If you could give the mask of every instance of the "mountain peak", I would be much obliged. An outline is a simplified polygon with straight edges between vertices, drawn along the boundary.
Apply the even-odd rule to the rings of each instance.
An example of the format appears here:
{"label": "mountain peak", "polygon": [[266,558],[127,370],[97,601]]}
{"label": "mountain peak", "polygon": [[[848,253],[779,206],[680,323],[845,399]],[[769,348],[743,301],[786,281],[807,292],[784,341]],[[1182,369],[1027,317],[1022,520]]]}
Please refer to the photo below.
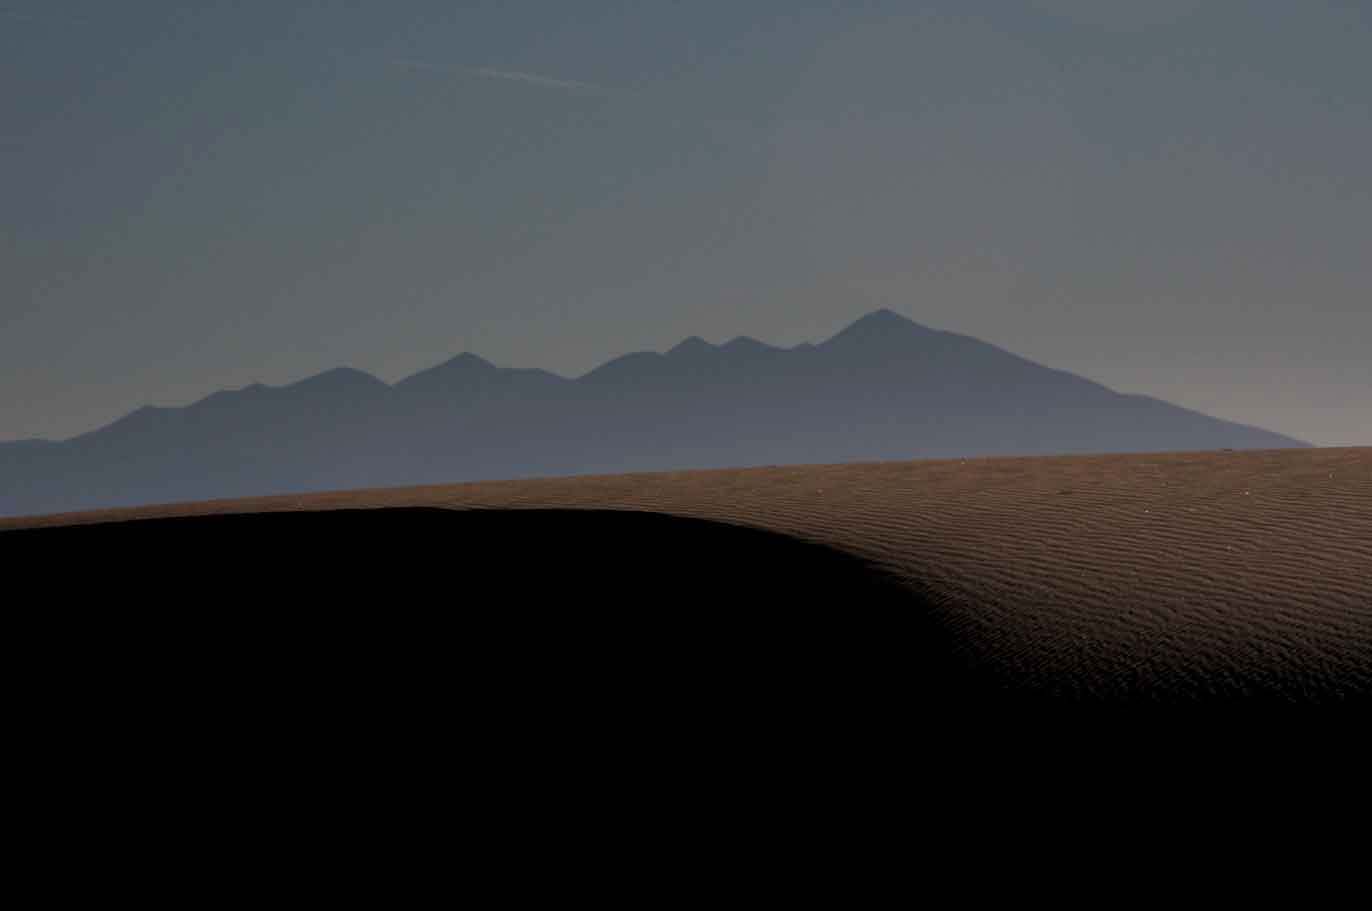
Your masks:
{"label": "mountain peak", "polygon": [[400,381],[396,386],[406,388],[436,383],[445,384],[499,371],[493,364],[470,352],[463,352],[445,361],[432,367],[420,371]]}
{"label": "mountain peak", "polygon": [[471,352],[462,352],[440,365],[435,369],[453,369],[480,370],[494,369],[494,364]]}
{"label": "mountain peak", "polygon": [[370,374],[356,368],[344,367],[337,367],[309,377],[292,384],[287,388],[304,389],[331,388],[383,388],[387,385]]}
{"label": "mountain peak", "polygon": [[667,352],[667,356],[687,356],[710,353],[716,348],[698,336],[690,336],[676,345]]}
{"label": "mountain peak", "polygon": [[933,335],[935,331],[923,326],[888,308],[881,308],[863,316],[830,338],[823,344],[827,345],[839,341],[879,341],[894,335]]}
{"label": "mountain peak", "polygon": [[865,314],[847,328],[855,328],[859,327],[879,329],[918,327],[917,323],[889,308],[880,308]]}

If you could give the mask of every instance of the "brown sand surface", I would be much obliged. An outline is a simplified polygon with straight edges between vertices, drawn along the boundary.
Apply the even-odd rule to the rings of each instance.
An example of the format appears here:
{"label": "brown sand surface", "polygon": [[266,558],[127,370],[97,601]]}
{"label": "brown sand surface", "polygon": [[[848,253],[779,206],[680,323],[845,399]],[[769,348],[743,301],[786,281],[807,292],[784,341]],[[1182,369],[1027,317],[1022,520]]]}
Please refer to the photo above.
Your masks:
{"label": "brown sand surface", "polygon": [[[954,683],[939,699],[965,691],[1070,701],[1251,699],[1335,701],[1372,696],[1372,448],[1328,449],[949,460],[777,467],[507,481],[207,502],[0,521],[0,557],[22,541],[50,554],[57,540],[33,529],[65,528],[64,549],[96,540],[70,536],[82,527],[126,530],[152,519],[355,510],[473,511],[461,528],[387,526],[389,560],[403,560],[425,534],[448,542],[448,564],[428,553],[424,573],[442,573],[450,598],[468,597],[510,578],[542,579],[542,597],[594,604],[627,578],[644,612],[681,594],[738,617],[768,602],[767,629],[776,628],[776,610],[799,611],[808,594],[824,602],[831,631],[860,615],[868,618],[839,637],[856,650],[867,634],[900,685],[900,655]],[[729,563],[718,564],[724,538],[710,539],[744,528],[769,535],[771,557],[750,562],[746,556],[762,539],[728,539]],[[692,521],[691,530],[618,526],[612,518],[627,512]],[[498,514],[503,525],[479,560],[463,559],[464,545],[484,536],[481,523]],[[235,557],[225,576],[251,571],[252,560]],[[177,537],[192,541],[206,526],[182,525]],[[304,554],[312,532],[300,527],[296,539]],[[666,543],[631,552],[627,540]],[[367,548],[333,566],[366,561]],[[881,599],[880,620],[861,614]],[[576,559],[548,562],[562,548]],[[400,576],[414,570],[394,565],[384,571]],[[865,573],[873,580],[870,591],[855,581]],[[892,589],[906,599],[893,613]],[[817,625],[807,649],[824,638]],[[823,562],[848,560],[841,572]]]}

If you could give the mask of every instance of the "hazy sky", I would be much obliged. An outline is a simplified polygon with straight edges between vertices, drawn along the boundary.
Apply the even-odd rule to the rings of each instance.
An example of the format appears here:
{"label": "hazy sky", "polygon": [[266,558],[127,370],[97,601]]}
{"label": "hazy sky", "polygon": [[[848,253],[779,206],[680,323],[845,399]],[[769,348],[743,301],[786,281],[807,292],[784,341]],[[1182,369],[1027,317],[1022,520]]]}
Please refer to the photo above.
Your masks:
{"label": "hazy sky", "polygon": [[469,348],[504,366],[541,366],[572,376],[630,349],[664,349],[690,334],[718,342],[743,333],[780,345],[821,338],[882,305],[930,326],[962,332],[1107,384],[1326,444],[1372,444],[1372,7],[1370,0],[944,0],[926,3],[678,2],[211,2],[0,0],[0,439],[72,436],[144,404],[184,404],[220,388],[283,383],[344,364],[393,380]]}

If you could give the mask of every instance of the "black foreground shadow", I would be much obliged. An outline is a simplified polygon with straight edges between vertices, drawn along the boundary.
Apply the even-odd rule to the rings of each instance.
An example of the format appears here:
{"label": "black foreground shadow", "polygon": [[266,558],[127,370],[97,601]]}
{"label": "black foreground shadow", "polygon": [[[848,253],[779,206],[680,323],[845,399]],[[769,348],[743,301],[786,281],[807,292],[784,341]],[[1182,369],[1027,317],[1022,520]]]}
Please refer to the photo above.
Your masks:
{"label": "black foreground shadow", "polygon": [[[53,828],[79,817],[85,836],[120,844],[132,826],[213,834],[213,839],[374,858],[430,852],[454,830],[491,847],[493,863],[511,865],[530,836],[587,851],[586,834],[608,826],[622,832],[753,843],[735,821],[761,813],[774,840],[800,848],[885,814],[1027,793],[1095,801],[1097,781],[1116,787],[1122,767],[1136,761],[1141,782],[1189,764],[1151,764],[1132,720],[1117,724],[1130,748],[1101,754],[1110,711],[1053,726],[1042,702],[965,663],[933,604],[852,556],[755,529],[628,511],[388,509],[185,518],[0,533],[0,560],[10,585],[4,628],[12,656],[11,733],[31,771],[25,781],[71,815],[52,815]],[[638,855],[656,850],[651,840],[624,848]],[[176,850],[189,857],[202,849],[194,838]]]}
{"label": "black foreground shadow", "polygon": [[181,712],[257,710],[264,721],[295,725],[336,712],[376,712],[397,723],[439,712],[449,724],[489,715],[516,724],[583,724],[595,720],[710,714],[719,723],[756,727],[825,717],[845,726],[894,710],[982,695],[917,595],[853,556],[763,530],[651,513],[603,510],[452,510],[418,508],[230,515],[146,520],[0,533],[0,553],[26,591],[9,618],[33,654],[48,654],[73,696],[96,701],[117,690]]}
{"label": "black foreground shadow", "polygon": [[852,555],[760,529],[654,513],[617,510],[458,510],[400,508],[243,514],[142,520],[0,533],[0,557],[9,586],[8,631],[24,657],[44,670],[39,692],[86,706],[118,693],[133,710],[254,711],[262,723],[370,711],[395,724],[433,714],[523,724],[614,724],[675,718],[756,733],[774,724],[878,738],[913,714],[999,706],[1040,707],[1065,704],[1286,703],[1324,700],[1328,692],[1292,687],[1296,675],[1191,681],[1120,675],[1133,683],[1099,695],[1007,661],[979,660],[976,636],[911,587]]}

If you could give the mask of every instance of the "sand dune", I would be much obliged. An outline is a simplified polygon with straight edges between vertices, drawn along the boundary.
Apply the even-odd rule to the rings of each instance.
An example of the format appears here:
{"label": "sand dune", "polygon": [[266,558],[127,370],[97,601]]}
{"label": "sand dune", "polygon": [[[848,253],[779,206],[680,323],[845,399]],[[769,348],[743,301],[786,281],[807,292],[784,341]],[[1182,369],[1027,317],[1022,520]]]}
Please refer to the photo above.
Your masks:
{"label": "sand dune", "polygon": [[508,658],[518,629],[531,637],[545,672],[572,676],[594,667],[624,683],[636,673],[680,680],[739,679],[744,673],[830,681],[812,693],[899,690],[929,702],[995,699],[1077,702],[1338,701],[1372,696],[1372,448],[916,461],[603,476],[363,491],[202,503],[1,521],[0,551],[34,571],[61,557],[71,578],[138,593],[146,604],[195,601],[209,590],[225,591],[295,637],[345,621],[353,634],[322,639],[351,650],[372,635],[399,655],[411,648],[435,661],[434,636],[452,648],[494,641]]}

